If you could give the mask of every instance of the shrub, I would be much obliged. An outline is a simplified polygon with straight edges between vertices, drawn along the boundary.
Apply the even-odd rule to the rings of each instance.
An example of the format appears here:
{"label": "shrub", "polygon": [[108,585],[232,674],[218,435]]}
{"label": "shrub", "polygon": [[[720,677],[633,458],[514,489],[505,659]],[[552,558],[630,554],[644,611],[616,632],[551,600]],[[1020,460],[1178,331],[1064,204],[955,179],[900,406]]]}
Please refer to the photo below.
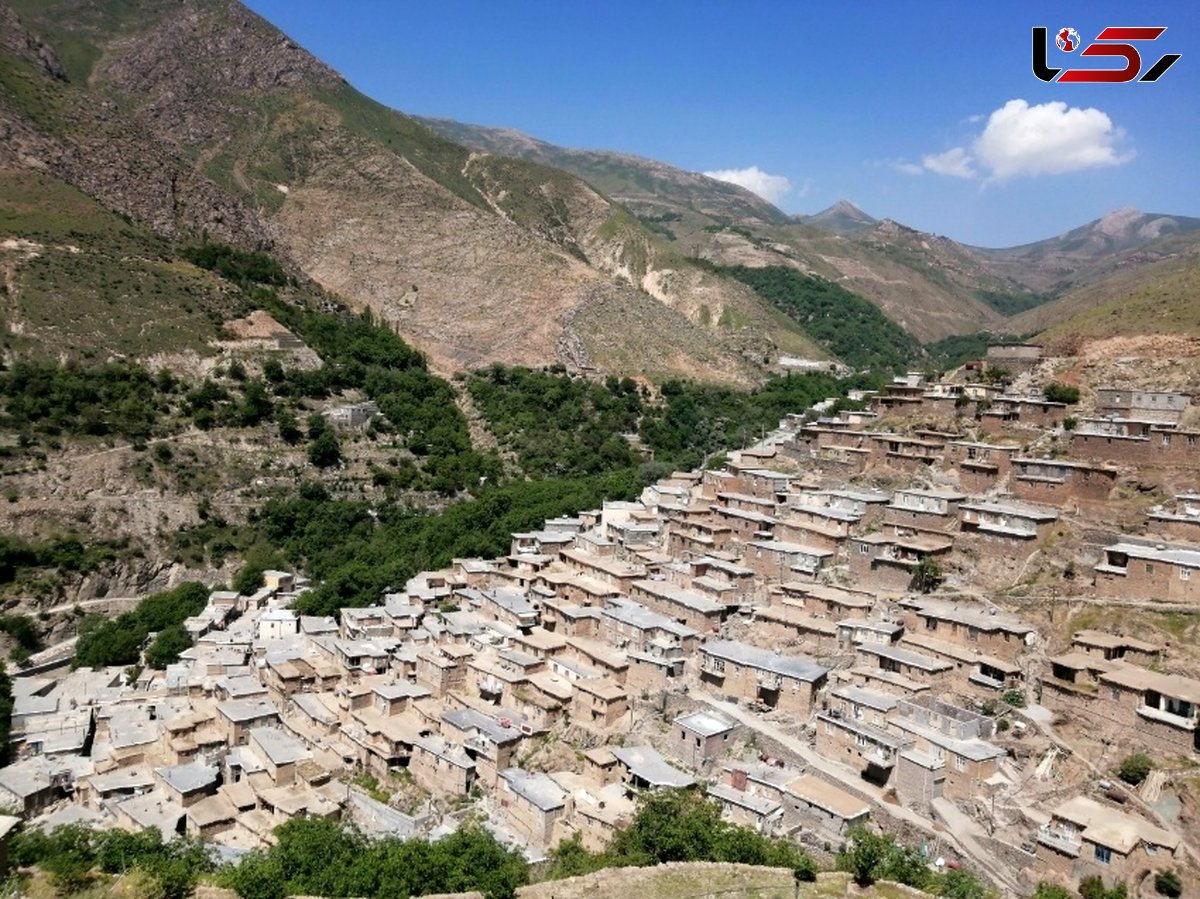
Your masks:
{"label": "shrub", "polygon": [[1026,696],[1022,690],[1012,689],[1005,692],[1002,697],[1003,701],[1008,705],[1014,708],[1024,708],[1026,704]]}
{"label": "shrub", "polygon": [[1051,382],[1044,390],[1044,394],[1048,402],[1063,403],[1069,405],[1073,405],[1079,402],[1080,396],[1079,388],[1057,382]]}
{"label": "shrub", "polygon": [[1173,870],[1159,871],[1155,878],[1155,889],[1161,895],[1169,897],[1169,899],[1177,899],[1182,893],[1182,882],[1177,872]]}
{"label": "shrub", "polygon": [[1150,757],[1144,753],[1134,753],[1123,761],[1118,771],[1118,776],[1125,782],[1135,786],[1141,784],[1153,769],[1153,763]]}

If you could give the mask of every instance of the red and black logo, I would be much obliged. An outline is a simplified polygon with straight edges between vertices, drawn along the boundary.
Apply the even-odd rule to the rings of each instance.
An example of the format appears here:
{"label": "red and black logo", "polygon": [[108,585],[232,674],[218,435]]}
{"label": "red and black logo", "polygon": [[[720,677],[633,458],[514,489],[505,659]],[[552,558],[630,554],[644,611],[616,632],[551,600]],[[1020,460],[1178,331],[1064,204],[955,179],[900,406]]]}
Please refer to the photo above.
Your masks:
{"label": "red and black logo", "polygon": [[[1034,75],[1042,81],[1062,83],[1100,83],[1155,82],[1183,55],[1178,53],[1166,53],[1142,75],[1142,57],[1132,42],[1154,42],[1166,31],[1166,27],[1106,27],[1093,42],[1080,51],[1081,57],[1119,57],[1125,60],[1125,68],[1055,68],[1048,65],[1048,29],[1042,25],[1032,28],[1032,66]],[[1073,53],[1081,42],[1074,28],[1061,28],[1055,34],[1055,42],[1060,52]]]}

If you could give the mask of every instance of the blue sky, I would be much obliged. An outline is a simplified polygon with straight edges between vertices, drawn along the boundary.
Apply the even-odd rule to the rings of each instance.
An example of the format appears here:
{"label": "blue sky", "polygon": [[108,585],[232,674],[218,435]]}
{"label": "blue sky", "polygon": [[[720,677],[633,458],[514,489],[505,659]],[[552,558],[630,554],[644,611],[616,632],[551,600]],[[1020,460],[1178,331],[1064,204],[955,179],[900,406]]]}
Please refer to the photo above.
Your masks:
{"label": "blue sky", "polygon": [[[518,129],[565,146],[622,150],[692,170],[726,172],[768,195],[787,212],[814,212],[845,197],[872,214],[977,245],[1002,246],[1048,238],[1122,206],[1200,217],[1200,17],[1187,3],[948,3],[642,2],[485,2],[450,0],[429,4],[373,0],[247,0],[249,5],[343,74],[367,95],[405,112]],[[1142,50],[1144,70],[1167,51],[1184,57],[1154,84],[1044,84],[1031,74],[1029,29],[1074,27],[1088,44],[1105,26],[1168,26],[1166,34]],[[1051,66],[1102,65],[1050,47]]]}

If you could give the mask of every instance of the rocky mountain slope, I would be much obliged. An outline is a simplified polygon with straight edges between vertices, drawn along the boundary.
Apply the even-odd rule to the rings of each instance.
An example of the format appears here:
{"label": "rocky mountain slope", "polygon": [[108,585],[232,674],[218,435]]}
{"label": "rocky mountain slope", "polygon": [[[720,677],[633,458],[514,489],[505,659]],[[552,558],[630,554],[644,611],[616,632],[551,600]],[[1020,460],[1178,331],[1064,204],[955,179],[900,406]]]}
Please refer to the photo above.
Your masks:
{"label": "rocky mountain slope", "polygon": [[[547,167],[481,156],[364,97],[266,22],[230,0],[136,0],[114,6],[81,0],[15,0],[1,7],[6,38],[0,61],[0,167],[48,171],[109,207],[175,239],[208,234],[242,247],[267,247],[353,304],[371,308],[427,353],[443,372],[495,361],[537,365],[560,361],[575,366],[663,376],[683,374],[742,383],[756,381],[764,361],[779,355],[823,356],[796,325],[768,309],[745,287],[694,266],[624,211],[576,177]],[[645,328],[622,346],[612,339],[626,316]]]}
{"label": "rocky mountain slope", "polygon": [[[1051,239],[1006,249],[984,249],[873,217],[844,199],[815,214],[789,217],[745,190],[661,163],[610,152],[577,150],[556,146],[516,131],[465,124],[443,119],[425,119],[434,130],[479,150],[541,161],[572,171],[602,192],[623,202],[649,227],[688,254],[726,265],[787,265],[830,279],[871,300],[894,320],[925,341],[988,329],[997,333],[1035,333],[1080,311],[1078,296],[1092,286],[1104,292],[1106,279],[1177,255],[1200,242],[1200,220],[1123,209]],[[1154,280],[1153,268],[1144,279]]]}

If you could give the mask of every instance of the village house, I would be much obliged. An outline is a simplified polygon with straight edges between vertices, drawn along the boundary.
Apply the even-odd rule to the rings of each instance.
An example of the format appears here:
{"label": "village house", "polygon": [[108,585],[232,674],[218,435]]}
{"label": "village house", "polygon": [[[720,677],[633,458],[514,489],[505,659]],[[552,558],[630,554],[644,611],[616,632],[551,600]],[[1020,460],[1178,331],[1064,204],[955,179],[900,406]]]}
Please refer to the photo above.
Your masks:
{"label": "village house", "polygon": [[408,768],[417,784],[430,791],[440,795],[461,796],[468,794],[476,778],[475,763],[462,749],[437,736],[417,737],[413,744],[412,757]]}
{"label": "village house", "polygon": [[1171,502],[1152,508],[1147,514],[1148,526],[1151,532],[1169,539],[1190,542],[1200,542],[1200,493],[1183,493],[1175,496]]}
{"label": "village house", "polygon": [[1014,615],[972,601],[954,602],[928,597],[906,597],[898,603],[903,624],[908,634],[921,634],[972,649],[1013,660],[1031,646],[1036,637],[1036,629]]}
{"label": "village house", "polygon": [[858,825],[865,825],[870,815],[870,806],[866,801],[829,782],[814,774],[804,774],[789,781],[784,788],[785,825],[797,826],[802,832],[814,832],[820,836],[835,839],[845,836],[849,829]]}
{"label": "village house", "polygon": [[1096,390],[1096,411],[1098,415],[1145,420],[1165,424],[1177,424],[1190,405],[1191,398],[1189,394],[1161,391],[1148,391],[1124,389],[1111,387],[1103,387]]}
{"label": "village house", "polygon": [[922,808],[939,795],[960,801],[984,794],[986,782],[998,772],[998,760],[1008,753],[989,741],[995,728],[991,718],[929,696],[900,702],[890,715],[889,727],[912,743],[900,753],[894,782],[898,793],[905,801],[912,799]]}
{"label": "village house", "polygon": [[691,776],[669,764],[658,751],[649,746],[620,746],[612,749],[611,754],[615,758],[620,778],[633,791],[652,790],[658,788],[684,788],[694,785],[695,781]]}
{"label": "village house", "polygon": [[895,769],[898,753],[912,742],[879,724],[869,723],[866,716],[858,718],[844,716],[838,707],[817,713],[815,727],[815,748],[820,755],[856,771],[867,781],[881,786],[889,782]]}
{"label": "village house", "polygon": [[952,671],[954,667],[952,663],[922,653],[896,646],[874,643],[860,643],[855,648],[860,661],[850,672],[865,686],[891,688],[906,694],[920,693],[948,680],[947,673]]}
{"label": "village house", "polygon": [[1200,462],[1200,431],[1180,429],[1176,426],[1121,419],[1088,419],[1073,432],[1071,440],[1071,455],[1077,458],[1147,467],[1168,466],[1178,468],[1195,469]]}
{"label": "village house", "polygon": [[873,444],[871,448],[872,458],[878,462],[900,471],[911,472],[923,469],[939,461],[944,450],[946,441],[944,439],[904,435],[892,433],[869,434]]}
{"label": "village house", "polygon": [[731,738],[735,734],[736,725],[717,714],[704,710],[698,710],[676,717],[673,722],[673,737],[670,750],[674,757],[694,770],[701,768],[704,764],[728,750]]}
{"label": "village house", "polygon": [[1061,506],[1074,502],[1102,502],[1107,500],[1120,472],[1110,466],[1060,459],[1017,457],[1012,460],[1013,473],[1010,479],[1010,488],[1017,499],[1034,503],[1038,502]]}
{"label": "village house", "polygon": [[1116,661],[1120,660],[1137,665],[1149,665],[1158,662],[1162,654],[1162,647],[1132,637],[1095,630],[1082,630],[1075,633],[1072,638],[1072,646],[1080,652],[1101,657],[1106,660]]}
{"label": "village house", "polygon": [[958,470],[959,483],[968,494],[982,494],[991,489],[1010,472],[1012,457],[1020,451],[1020,447],[960,440],[947,441],[944,453],[945,462],[954,464]]}
{"label": "village house", "polygon": [[827,669],[802,656],[788,656],[735,641],[713,639],[700,647],[701,662],[700,667],[703,681],[724,695],[733,697],[742,702],[759,702],[771,708],[788,712],[800,718],[807,718],[814,706],[817,692],[825,682]]}
{"label": "village house", "polygon": [[1147,871],[1161,870],[1174,865],[1179,848],[1179,838],[1166,831],[1110,805],[1103,804],[1088,796],[1075,796],[1061,803],[1051,811],[1051,820],[1036,833],[1036,849],[1039,863],[1073,882],[1090,875],[1098,875],[1107,883],[1123,883]]}
{"label": "village house", "polygon": [[1009,343],[988,346],[984,364],[987,369],[998,370],[1012,377],[1032,371],[1041,361],[1043,352],[1041,345]]}
{"label": "village house", "polygon": [[1045,537],[1049,534],[1058,518],[1058,512],[1049,507],[1017,502],[968,502],[960,505],[959,510],[961,532],[968,535],[975,535],[980,543],[989,548],[997,548],[1002,552],[1015,548],[1025,552],[1029,551],[1029,543]]}
{"label": "village house", "polygon": [[612,728],[629,712],[628,696],[622,687],[607,677],[596,678],[582,678],[572,682],[573,689],[571,711],[573,723],[600,729]]}
{"label": "village house", "polygon": [[854,537],[850,542],[848,565],[851,578],[856,584],[870,589],[903,592],[912,587],[917,568],[927,559],[936,562],[945,558],[953,548],[952,539],[927,533],[910,536],[886,536],[882,534],[870,534]]}
{"label": "village house", "polygon": [[1200,597],[1200,546],[1184,544],[1149,543],[1127,536],[1121,542],[1105,547],[1103,560],[1095,566],[1095,591],[1097,596],[1110,598],[1149,599],[1159,602],[1195,603]]}
{"label": "village house", "polygon": [[833,549],[806,544],[793,543],[781,540],[756,540],[747,542],[742,558],[745,564],[770,583],[781,583],[798,579],[815,580],[836,555]]}
{"label": "village house", "polygon": [[898,534],[901,530],[933,532],[937,534],[946,534],[956,529],[959,504],[967,498],[964,494],[949,490],[930,490],[911,489],[894,491],[891,503],[884,510],[884,523],[893,527]]}
{"label": "village house", "polygon": [[528,771],[514,767],[500,771],[498,801],[504,820],[521,840],[539,849],[552,847],[561,835],[556,831],[561,823],[565,823],[571,803],[569,794],[545,773]]}
{"label": "village house", "polygon": [[716,631],[728,610],[726,606],[697,591],[675,587],[664,581],[638,580],[632,583],[629,595],[633,600],[643,603],[651,609],[688,627],[704,632]]}
{"label": "village house", "polygon": [[770,605],[757,607],[753,614],[756,636],[765,642],[778,643],[802,641],[806,648],[817,653],[833,651],[837,646],[838,628],[835,623],[826,618],[813,615],[804,610],[803,603],[779,595],[772,598],[777,600]]}

